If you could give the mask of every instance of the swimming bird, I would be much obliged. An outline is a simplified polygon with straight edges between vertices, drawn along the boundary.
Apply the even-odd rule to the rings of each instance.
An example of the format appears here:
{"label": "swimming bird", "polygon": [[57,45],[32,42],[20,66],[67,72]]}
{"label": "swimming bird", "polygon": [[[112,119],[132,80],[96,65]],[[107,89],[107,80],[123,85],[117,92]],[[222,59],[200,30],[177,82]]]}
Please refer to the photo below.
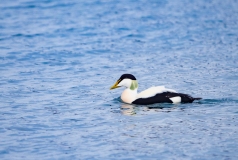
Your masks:
{"label": "swimming bird", "polygon": [[135,77],[131,74],[123,74],[110,89],[114,89],[123,86],[127,88],[122,92],[121,96],[121,100],[126,103],[130,104],[147,105],[158,103],[191,103],[195,100],[199,100],[203,98],[194,98],[187,94],[179,93],[172,89],[168,89],[163,86],[158,86],[149,88],[139,93],[137,93],[138,85],[138,83]]}

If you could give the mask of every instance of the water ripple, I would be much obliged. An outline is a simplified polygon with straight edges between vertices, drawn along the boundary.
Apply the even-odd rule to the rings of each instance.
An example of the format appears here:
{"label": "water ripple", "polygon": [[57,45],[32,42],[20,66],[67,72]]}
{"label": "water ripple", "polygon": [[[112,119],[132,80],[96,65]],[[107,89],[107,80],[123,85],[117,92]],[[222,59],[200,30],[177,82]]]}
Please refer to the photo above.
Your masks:
{"label": "water ripple", "polygon": [[[238,27],[238,3],[232,0],[228,1],[194,1],[184,0],[179,2],[162,0],[158,1],[153,0],[149,1],[141,0],[100,1],[94,0],[86,1],[19,0],[0,2],[0,89],[0,131],[1,135],[0,146],[0,159],[7,159],[178,159],[237,159],[238,127],[237,91],[238,53],[237,39]],[[120,100],[121,89],[110,91],[110,87],[122,73],[133,73],[139,81],[139,91],[155,85],[164,85],[169,88],[203,98],[203,100],[190,104],[159,104],[148,106],[131,105],[125,104]]]}

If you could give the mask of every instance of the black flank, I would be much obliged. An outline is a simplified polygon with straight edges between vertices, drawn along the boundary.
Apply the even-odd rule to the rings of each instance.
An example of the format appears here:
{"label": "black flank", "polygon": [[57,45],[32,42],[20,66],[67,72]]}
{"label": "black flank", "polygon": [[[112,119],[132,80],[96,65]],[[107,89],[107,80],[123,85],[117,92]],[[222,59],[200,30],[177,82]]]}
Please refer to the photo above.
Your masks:
{"label": "black flank", "polygon": [[194,98],[189,95],[181,93],[164,92],[162,93],[156,94],[155,96],[147,98],[141,98],[137,99],[131,103],[133,104],[144,105],[148,105],[156,103],[174,103],[169,99],[171,98],[179,96],[181,97],[181,103],[191,103],[195,100],[199,100],[202,98]]}

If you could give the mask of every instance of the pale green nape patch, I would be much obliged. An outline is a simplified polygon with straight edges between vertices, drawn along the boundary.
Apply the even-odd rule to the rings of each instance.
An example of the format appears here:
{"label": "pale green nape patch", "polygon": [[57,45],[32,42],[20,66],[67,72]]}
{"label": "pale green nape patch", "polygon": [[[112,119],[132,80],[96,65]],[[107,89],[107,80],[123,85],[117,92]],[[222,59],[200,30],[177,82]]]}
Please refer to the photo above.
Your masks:
{"label": "pale green nape patch", "polygon": [[132,80],[132,82],[130,88],[132,90],[134,90],[138,88],[138,82],[136,80]]}

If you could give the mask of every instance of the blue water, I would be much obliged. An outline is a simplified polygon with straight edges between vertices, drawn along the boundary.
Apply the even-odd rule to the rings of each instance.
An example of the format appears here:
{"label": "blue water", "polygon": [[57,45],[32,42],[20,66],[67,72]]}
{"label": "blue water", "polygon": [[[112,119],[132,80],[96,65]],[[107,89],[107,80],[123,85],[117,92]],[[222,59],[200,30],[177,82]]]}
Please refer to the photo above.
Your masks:
{"label": "blue water", "polygon": [[[157,0],[120,0],[116,1],[110,0],[101,1],[97,0],[80,1],[76,0],[25,0],[5,1],[1,0],[0,5],[0,131],[0,159],[147,159],[191,159],[198,160],[202,159],[215,160],[219,159],[234,160],[238,159],[238,23],[238,2],[234,0],[202,0],[198,1],[188,0],[177,1]],[[139,91],[155,85],[164,85],[169,88],[198,97],[203,97],[202,101],[191,104],[163,104],[148,106],[135,106],[123,104],[119,97],[123,89],[109,90],[110,86],[124,73],[130,73],[136,76],[139,82]]]}

